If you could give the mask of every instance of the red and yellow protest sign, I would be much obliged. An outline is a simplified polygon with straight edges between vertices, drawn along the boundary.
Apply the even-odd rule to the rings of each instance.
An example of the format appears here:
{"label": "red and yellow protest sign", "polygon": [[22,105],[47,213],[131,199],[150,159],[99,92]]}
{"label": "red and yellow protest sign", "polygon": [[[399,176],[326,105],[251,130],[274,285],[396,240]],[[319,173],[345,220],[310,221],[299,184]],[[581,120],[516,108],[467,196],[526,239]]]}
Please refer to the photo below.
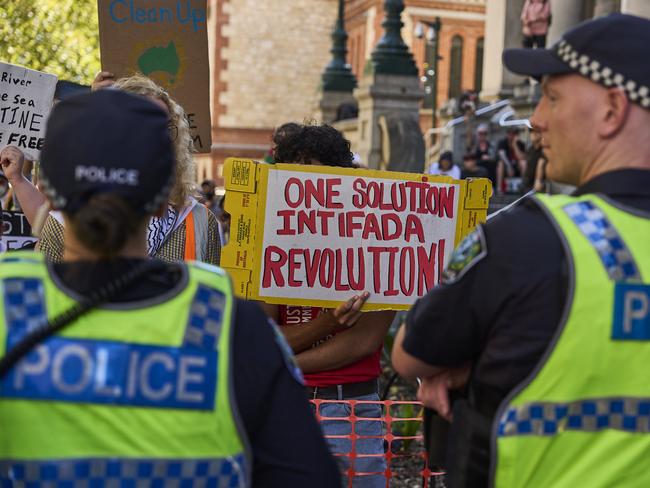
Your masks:
{"label": "red and yellow protest sign", "polygon": [[230,243],[222,250],[221,264],[232,275],[238,295],[271,303],[331,307],[366,290],[372,294],[364,309],[405,309],[439,282],[442,272],[459,240],[486,217],[491,188],[489,179],[455,180],[448,177],[320,166],[257,163],[249,160],[229,159],[225,163],[226,209],[231,215]]}

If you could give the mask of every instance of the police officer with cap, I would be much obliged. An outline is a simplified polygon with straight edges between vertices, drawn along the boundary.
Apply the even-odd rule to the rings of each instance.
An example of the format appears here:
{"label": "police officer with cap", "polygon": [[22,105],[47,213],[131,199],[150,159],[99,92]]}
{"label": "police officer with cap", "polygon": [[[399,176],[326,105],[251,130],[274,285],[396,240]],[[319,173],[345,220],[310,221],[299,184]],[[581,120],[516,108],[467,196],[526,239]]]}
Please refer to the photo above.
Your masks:
{"label": "police officer with cap", "polygon": [[41,254],[26,252],[11,253],[0,258],[0,486],[230,486],[338,486],[339,475],[304,395],[300,374],[284,341],[257,306],[234,299],[231,281],[221,269],[203,264],[173,264],[147,259],[145,235],[148,219],[166,203],[173,183],[174,161],[166,114],[149,100],[119,91],[106,90],[61,101],[50,117],[42,159],[41,184],[53,208],[62,211],[66,220],[64,263],[46,264]]}
{"label": "police officer with cap", "polygon": [[[394,367],[404,376],[423,378],[419,396],[427,404],[452,421],[448,452],[449,486],[486,486],[511,487],[650,486],[647,458],[650,447],[650,251],[650,73],[647,51],[650,41],[650,20],[628,15],[616,14],[582,23],[566,33],[557,44],[547,50],[505,50],[504,63],[513,72],[541,79],[543,95],[530,121],[541,136],[550,179],[578,186],[573,196],[534,196],[489,220],[457,247],[448,266],[443,283],[415,304],[397,338],[393,354]],[[462,389],[466,397],[449,405],[449,389]]]}

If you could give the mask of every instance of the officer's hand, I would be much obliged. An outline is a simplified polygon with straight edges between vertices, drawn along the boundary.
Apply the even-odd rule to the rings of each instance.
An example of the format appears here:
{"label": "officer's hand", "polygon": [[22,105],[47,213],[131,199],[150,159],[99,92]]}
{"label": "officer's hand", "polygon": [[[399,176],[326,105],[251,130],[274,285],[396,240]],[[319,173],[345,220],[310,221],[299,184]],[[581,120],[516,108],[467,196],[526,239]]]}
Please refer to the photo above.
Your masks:
{"label": "officer's hand", "polygon": [[115,74],[105,71],[100,71],[96,76],[91,85],[91,90],[94,91],[112,86],[115,81]]}
{"label": "officer's hand", "polygon": [[339,327],[348,328],[354,326],[363,313],[360,311],[363,305],[370,296],[370,292],[364,292],[360,295],[351,297],[349,300],[341,304],[337,308],[330,312],[332,315],[334,320],[338,325]]}
{"label": "officer's hand", "polygon": [[6,146],[0,153],[0,164],[5,175],[11,184],[13,184],[21,178],[25,158],[23,152],[18,148],[14,146]]}
{"label": "officer's hand", "polygon": [[417,397],[424,405],[436,411],[442,417],[451,422],[452,417],[449,399],[449,390],[459,389],[466,385],[469,377],[470,369],[470,364],[460,368],[449,368],[434,376],[422,379],[418,392]]}

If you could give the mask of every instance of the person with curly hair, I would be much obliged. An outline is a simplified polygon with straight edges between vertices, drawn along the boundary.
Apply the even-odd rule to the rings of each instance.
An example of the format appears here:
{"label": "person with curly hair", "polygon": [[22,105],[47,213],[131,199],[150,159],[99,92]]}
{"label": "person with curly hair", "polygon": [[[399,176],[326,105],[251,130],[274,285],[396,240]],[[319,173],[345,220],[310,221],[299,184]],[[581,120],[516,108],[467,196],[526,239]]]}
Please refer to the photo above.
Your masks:
{"label": "person with curly hair", "polygon": [[[262,304],[265,311],[276,321],[296,355],[296,359],[304,374],[308,396],[313,399],[379,401],[377,380],[380,374],[380,355],[384,337],[394,318],[394,311],[382,311],[361,313],[360,309],[369,297],[369,293],[365,292],[351,298],[336,308],[329,310],[317,307]],[[360,456],[350,461],[351,445],[343,436],[350,434],[349,405],[345,403],[325,403],[320,406],[320,415],[327,418],[320,424],[331,449],[345,474],[351,462],[353,471],[374,474],[354,477],[353,486],[363,488],[386,487],[382,421],[365,421],[357,424],[355,433],[363,438],[357,439],[355,450]],[[356,168],[349,141],[333,126],[289,123],[279,127],[272,137],[274,162]],[[382,413],[378,403],[360,403],[355,406],[355,416],[381,419]],[[348,486],[348,481],[344,475],[344,486]],[[338,416],[342,420],[331,420]]]}
{"label": "person with curly hair", "polygon": [[274,144],[273,153],[275,162],[288,162],[302,164],[318,164],[322,165],[355,168],[354,157],[350,149],[350,143],[340,131],[327,124],[320,125],[300,124],[290,122],[279,126],[275,131],[272,138]]}
{"label": "person with curly hair", "polygon": [[[207,262],[211,264],[219,264],[221,245],[216,217],[195,199],[191,195],[195,171],[195,167],[192,155],[193,146],[188,123],[183,108],[161,87],[148,78],[140,74],[115,80],[113,74],[101,71],[96,77],[92,86],[93,91],[108,88],[116,89],[148,98],[169,114],[169,129],[174,148],[176,163],[174,184],[169,197],[168,205],[150,220],[147,230],[147,246],[149,255],[168,261],[195,260]],[[38,248],[50,261],[59,262],[63,259],[63,250],[64,222],[59,212],[50,212],[41,231]],[[11,172],[10,181],[15,188],[18,198],[25,208],[26,216],[33,226],[37,218],[38,209],[45,201],[45,197],[17,172]]]}

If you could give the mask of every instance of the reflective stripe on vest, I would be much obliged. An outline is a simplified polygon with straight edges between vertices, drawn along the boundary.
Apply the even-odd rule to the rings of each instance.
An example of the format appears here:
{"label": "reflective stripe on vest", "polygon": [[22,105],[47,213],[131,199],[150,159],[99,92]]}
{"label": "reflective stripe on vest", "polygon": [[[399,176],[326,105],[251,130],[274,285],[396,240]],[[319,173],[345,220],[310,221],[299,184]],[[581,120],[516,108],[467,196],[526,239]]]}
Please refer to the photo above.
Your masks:
{"label": "reflective stripe on vest", "polygon": [[191,487],[237,487],[244,486],[243,455],[224,459],[68,459],[43,461],[23,460],[0,461],[0,485],[7,481],[9,486],[58,486],[72,488],[85,488],[89,486],[105,486],[164,487],[168,486]]}
{"label": "reflective stripe on vest", "polygon": [[502,403],[494,419],[492,434],[492,485],[507,488],[547,486],[558,488],[582,486],[650,486],[650,474],[645,465],[650,446],[650,428],[650,378],[646,372],[650,354],[650,284],[642,283],[650,274],[650,217],[620,208],[594,195],[580,197],[556,196],[539,196],[535,197],[556,229],[565,249],[568,269],[568,293],[561,321],[549,346],[530,376],[514,389]]}
{"label": "reflective stripe on vest", "polygon": [[510,408],[502,417],[499,428],[499,436],[532,435],[553,435],[568,430],[594,432],[606,429],[612,429],[638,433],[650,433],[650,398],[643,399],[635,398],[611,398],[607,399],[597,399],[579,400],[567,403],[540,402],[527,404],[517,407]]}
{"label": "reflective stripe on vest", "polygon": [[187,261],[193,260],[204,261],[207,255],[207,247],[208,235],[207,231],[208,225],[208,209],[200,204],[195,204],[189,213],[186,218],[186,237],[184,255],[184,259]]}
{"label": "reflective stripe on vest", "polygon": [[597,252],[611,280],[619,281],[640,280],[638,269],[628,248],[616,229],[609,221],[602,210],[589,201],[575,202],[565,206],[564,210],[581,232],[590,242]]}

